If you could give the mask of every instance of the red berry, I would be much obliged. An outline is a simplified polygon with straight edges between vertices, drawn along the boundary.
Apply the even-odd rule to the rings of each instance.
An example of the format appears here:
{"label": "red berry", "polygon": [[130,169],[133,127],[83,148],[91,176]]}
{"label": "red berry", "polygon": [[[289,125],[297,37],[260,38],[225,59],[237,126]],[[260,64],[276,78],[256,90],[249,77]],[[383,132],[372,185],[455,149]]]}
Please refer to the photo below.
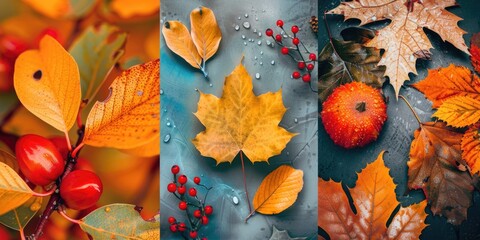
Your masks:
{"label": "red berry", "polygon": [[184,195],[186,191],[186,188],[183,184],[181,187],[180,185],[177,189],[177,192],[182,195]]}
{"label": "red berry", "polygon": [[18,38],[12,36],[6,35],[0,38],[0,54],[5,57],[9,59],[14,60],[23,52],[27,50],[28,46],[26,42]]}
{"label": "red berry", "polygon": [[169,183],[167,186],[167,190],[172,193],[176,191],[177,189],[177,185],[174,183]]}
{"label": "red berry", "polygon": [[282,20],[277,20],[276,25],[279,27],[283,27],[284,24]]}
{"label": "red berry", "polygon": [[297,79],[301,77],[301,75],[298,71],[294,71],[296,72],[293,72],[292,77],[295,79]]}
{"label": "red berry", "polygon": [[191,231],[189,235],[190,235],[190,237],[194,239],[197,238],[198,234],[196,231]]}
{"label": "red berry", "polygon": [[284,56],[285,55],[289,53],[289,49],[286,47],[282,47],[281,52]]}
{"label": "red berry", "polygon": [[296,38],[296,37],[292,39],[292,42],[294,45],[298,45],[300,42],[299,38]]}
{"label": "red berry", "polygon": [[196,185],[200,184],[201,180],[200,177],[194,177],[194,180],[193,180],[195,184],[198,184]]}
{"label": "red berry", "polygon": [[268,28],[265,33],[267,36],[273,36],[273,30],[269,28]]}
{"label": "red berry", "polygon": [[206,215],[211,215],[213,212],[213,207],[209,205],[205,206],[205,207],[204,211]]}
{"label": "red berry", "polygon": [[193,214],[195,218],[201,218],[202,216],[201,210],[197,209],[198,210],[195,210]]}
{"label": "red berry", "polygon": [[184,210],[186,210],[188,205],[187,204],[185,201],[180,201],[179,205],[179,209]]}
{"label": "red berry", "polygon": [[293,33],[295,34],[298,33],[299,29],[298,26],[294,25],[291,27],[292,34]]}
{"label": "red berry", "polygon": [[201,240],[209,240],[205,237],[202,237]]}
{"label": "red berry", "polygon": [[282,42],[282,36],[279,34],[278,33],[275,37],[275,40],[278,42]]}
{"label": "red berry", "polygon": [[168,219],[168,221],[170,224],[174,224],[176,221],[176,219],[172,216],[171,215]]}
{"label": "red berry", "polygon": [[65,164],[61,155],[53,143],[49,140],[40,136],[31,134],[27,134],[19,138],[15,147],[16,157],[21,171],[28,180],[37,185],[45,186],[56,180],[63,172]]}
{"label": "red berry", "polygon": [[178,174],[180,170],[179,166],[177,165],[173,165],[171,169],[171,172],[174,174]]}
{"label": "red berry", "polygon": [[305,62],[301,61],[300,63],[299,61],[297,65],[299,69],[304,69],[305,67]]}
{"label": "red berry", "polygon": [[171,226],[170,224],[170,231],[173,232],[177,232],[177,225],[176,224],[172,224]]}
{"label": "red berry", "polygon": [[67,142],[65,136],[54,136],[49,138],[49,140],[55,145],[57,149],[65,160],[67,159],[69,150]]}
{"label": "red berry", "polygon": [[303,82],[310,82],[311,78],[310,74],[308,73],[307,73],[303,75],[302,78]]}
{"label": "red berry", "polygon": [[74,167],[74,170],[85,170],[94,172],[94,169],[90,161],[84,158],[80,157],[77,160],[77,162]]}
{"label": "red berry", "polygon": [[182,223],[179,223],[177,227],[179,231],[183,232],[184,231],[187,229],[186,224],[184,222],[180,222]]}
{"label": "red berry", "polygon": [[94,173],[90,171],[82,170],[74,170],[65,177],[62,181],[60,185],[60,195],[68,207],[77,210],[81,210],[86,209],[92,206],[97,202],[101,195],[103,190],[103,186],[101,181],[99,177]]}
{"label": "red berry", "polygon": [[376,140],[387,118],[387,107],[379,90],[362,83],[357,82],[353,82],[348,84],[342,85],[336,88],[333,92],[323,103],[323,109],[321,113],[322,121],[326,131],[335,144],[348,149],[358,147],[362,147]]}
{"label": "red berry", "polygon": [[309,69],[310,71],[314,69],[314,65],[312,64],[308,64],[307,67],[308,71]]}
{"label": "red berry", "polygon": [[4,228],[5,227],[0,226],[0,239],[4,240],[8,240],[13,239],[10,236],[9,232]]}
{"label": "red berry", "polygon": [[41,39],[47,35],[48,35],[53,38],[58,42],[63,45],[61,42],[59,35],[59,33],[56,29],[50,28],[45,28],[37,37],[35,41],[36,42],[36,46],[38,47],[40,43]]}
{"label": "red berry", "polygon": [[312,53],[309,54],[309,59],[313,61],[317,60],[316,59],[316,54]]}
{"label": "red berry", "polygon": [[187,177],[185,175],[181,175],[180,177],[179,175],[178,182],[183,185],[186,184],[187,180]]}
{"label": "red berry", "polygon": [[209,220],[207,216],[203,216],[202,219],[202,223],[203,225],[207,225],[209,221]]}
{"label": "red berry", "polygon": [[0,58],[0,91],[5,92],[11,91],[13,88],[13,62],[8,60],[4,58]]}
{"label": "red berry", "polygon": [[189,189],[189,195],[193,197],[197,195],[197,190],[196,189],[192,187],[192,188]]}

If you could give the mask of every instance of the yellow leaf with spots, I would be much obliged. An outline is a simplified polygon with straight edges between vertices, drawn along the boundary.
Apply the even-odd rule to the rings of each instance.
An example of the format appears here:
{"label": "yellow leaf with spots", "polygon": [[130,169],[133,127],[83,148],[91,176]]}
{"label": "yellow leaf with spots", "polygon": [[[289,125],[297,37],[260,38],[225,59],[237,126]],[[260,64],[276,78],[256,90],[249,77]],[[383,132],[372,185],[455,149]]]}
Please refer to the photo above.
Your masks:
{"label": "yellow leaf with spots", "polygon": [[191,33],[192,39],[201,57],[206,61],[214,55],[217,51],[219,47],[220,42],[222,38],[221,30],[217,24],[215,16],[212,10],[208,8],[204,7],[200,7],[193,10],[190,15],[191,27]]}
{"label": "yellow leaf with spots", "polygon": [[23,105],[31,112],[35,115],[55,128],[63,132],[68,132],[75,122],[81,101],[81,91],[79,69],[73,57],[53,38],[47,35],[41,39],[39,50],[29,50],[22,53],[17,59],[15,64],[14,79],[14,87],[18,97]]}
{"label": "yellow leaf with spots", "polygon": [[159,133],[159,105],[160,99],[159,64],[159,59],[135,66],[123,72],[120,76],[115,79],[110,87],[110,95],[102,102],[96,102],[92,108],[87,118],[84,139],[84,143],[92,146],[103,147],[111,147],[121,149],[131,149],[142,145],[154,140]]}
{"label": "yellow leaf with spots", "polygon": [[455,96],[457,97],[450,98],[443,102],[438,111],[434,113],[433,117],[436,117],[445,122],[449,125],[455,127],[464,127],[476,123],[480,118],[480,100],[475,99],[467,96]]}
{"label": "yellow leaf with spots", "polygon": [[0,194],[1,198],[0,203],[0,216],[18,207],[27,201],[33,196],[33,192],[18,174],[10,167],[2,161],[0,161]]}
{"label": "yellow leaf with spots", "polygon": [[296,135],[278,126],[286,110],[282,101],[282,91],[265,93],[259,96],[254,96],[252,80],[243,64],[239,64],[225,80],[222,97],[219,98],[211,94],[200,93],[197,112],[193,113],[207,129],[200,133],[193,139],[193,143],[203,156],[214,158],[218,164],[224,162],[232,162],[237,154],[242,150],[252,163],[259,161],[267,161],[272,156],[280,154],[292,137]]}

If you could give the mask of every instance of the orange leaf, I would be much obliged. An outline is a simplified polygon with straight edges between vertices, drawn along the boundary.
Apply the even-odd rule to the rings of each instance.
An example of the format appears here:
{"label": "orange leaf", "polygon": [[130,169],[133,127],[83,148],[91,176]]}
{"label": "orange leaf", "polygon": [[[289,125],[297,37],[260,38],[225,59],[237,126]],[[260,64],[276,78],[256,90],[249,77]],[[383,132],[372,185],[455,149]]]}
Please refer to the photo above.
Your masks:
{"label": "orange leaf", "polygon": [[22,0],[27,4],[42,14],[51,18],[56,18],[81,17],[85,15],[91,11],[97,1],[95,0],[77,0],[73,1],[69,0],[45,0],[41,1],[33,0]]}
{"label": "orange leaf", "polygon": [[153,140],[159,133],[159,103],[160,99],[159,80],[159,59],[135,66],[125,71],[118,77],[114,81],[110,87],[110,95],[104,102],[96,102],[89,113],[86,123],[86,128],[84,138],[84,143],[90,145],[100,147],[110,147],[122,149],[131,149],[142,145]]}
{"label": "orange leaf", "polygon": [[471,175],[480,172],[480,140],[479,129],[480,125],[477,124],[470,127],[465,133],[462,138],[461,145],[462,155],[463,161],[464,159],[470,168]]}
{"label": "orange leaf", "polygon": [[457,97],[450,98],[443,102],[438,111],[434,113],[433,117],[436,117],[443,121],[447,122],[448,125],[455,127],[464,127],[472,124],[477,122],[480,118],[480,101],[466,96],[455,96]]}
{"label": "orange leaf", "polygon": [[263,214],[277,214],[283,211],[295,203],[299,192],[303,189],[303,171],[295,169],[287,165],[282,165],[265,177],[254,196],[253,203],[254,210]]}
{"label": "orange leaf", "polygon": [[193,10],[190,15],[191,27],[191,33],[192,39],[201,57],[206,61],[210,58],[217,52],[222,36],[221,31],[217,24],[214,13],[211,9],[204,7],[200,7]]}
{"label": "orange leaf", "polygon": [[141,16],[152,15],[159,11],[160,7],[160,0],[140,0],[142,1],[134,0],[113,0],[110,4],[112,10],[116,12],[120,17],[125,18],[130,18],[136,16]]}
{"label": "orange leaf", "polygon": [[426,201],[406,207],[401,207],[399,211],[394,217],[390,225],[386,228],[386,223],[399,203],[396,198],[394,190],[396,186],[389,174],[389,169],[383,164],[383,151],[374,162],[370,164],[358,174],[358,179],[355,187],[350,190],[357,212],[356,216],[352,211],[347,198],[340,184],[332,181],[325,181],[319,178],[318,183],[318,225],[326,231],[332,239],[418,239],[422,231],[427,226],[424,222],[427,215],[424,211],[426,205]]}
{"label": "orange leaf", "polygon": [[456,96],[467,96],[475,99],[480,100],[480,80],[477,75],[473,74],[468,68],[451,64],[445,68],[440,68],[432,70],[428,70],[428,75],[424,80],[412,85],[414,87],[423,93],[433,104],[432,108],[437,108],[447,99]]}
{"label": "orange leaf", "polygon": [[471,61],[474,68],[477,73],[480,73],[480,33],[477,33],[473,35],[470,42],[470,49],[469,49],[471,56]]}
{"label": "orange leaf", "polygon": [[123,150],[123,152],[133,155],[141,157],[150,157],[155,156],[160,154],[160,137],[158,134],[157,137],[151,141],[146,143],[146,144],[136,147],[137,148],[127,149]]}
{"label": "orange leaf", "polygon": [[10,167],[2,161],[0,161],[0,194],[1,198],[0,211],[0,216],[18,207],[30,199],[33,195],[33,191],[29,187],[17,173]]}
{"label": "orange leaf", "polygon": [[16,60],[14,75],[14,86],[18,97],[24,106],[35,115],[55,128],[63,132],[67,132],[73,125],[76,119],[81,99],[81,91],[79,71],[77,64],[71,55],[53,38],[47,35],[41,39],[39,50],[29,50],[22,53]]}
{"label": "orange leaf", "polygon": [[243,151],[252,162],[263,161],[267,161],[272,156],[280,154],[287,144],[295,134],[289,132],[278,126],[286,110],[282,101],[282,91],[266,93],[257,97],[253,92],[253,88],[252,79],[243,65],[239,64],[225,80],[223,94],[221,98],[208,94],[200,93],[200,98],[198,102],[198,109],[195,115],[206,128],[206,130],[200,133],[193,139],[193,143],[203,156],[214,158],[218,164],[224,162],[232,162],[239,151]]}
{"label": "orange leaf", "polygon": [[165,41],[169,49],[184,59],[192,66],[198,69],[201,69],[202,58],[199,54],[195,45],[185,25],[178,21],[169,21],[164,24],[162,29],[162,33],[165,39]]}

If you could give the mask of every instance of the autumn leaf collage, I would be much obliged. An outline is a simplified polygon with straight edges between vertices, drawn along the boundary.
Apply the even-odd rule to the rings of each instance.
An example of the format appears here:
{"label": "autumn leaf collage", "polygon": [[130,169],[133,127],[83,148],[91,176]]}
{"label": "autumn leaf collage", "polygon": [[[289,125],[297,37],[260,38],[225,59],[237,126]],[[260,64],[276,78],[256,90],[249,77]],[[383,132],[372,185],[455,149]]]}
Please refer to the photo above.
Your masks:
{"label": "autumn leaf collage", "polygon": [[323,239],[480,240],[480,19],[478,2],[471,0],[244,0],[238,1],[176,0],[1,0],[0,5],[0,240],[104,240],[108,239],[237,240],[280,240]]}

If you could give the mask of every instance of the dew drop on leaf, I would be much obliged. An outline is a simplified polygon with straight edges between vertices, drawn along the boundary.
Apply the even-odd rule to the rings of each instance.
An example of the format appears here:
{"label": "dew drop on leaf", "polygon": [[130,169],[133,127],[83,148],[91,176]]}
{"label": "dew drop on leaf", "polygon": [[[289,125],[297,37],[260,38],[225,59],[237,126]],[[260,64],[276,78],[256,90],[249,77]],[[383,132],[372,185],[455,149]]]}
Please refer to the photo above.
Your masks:
{"label": "dew drop on leaf", "polygon": [[170,141],[171,137],[171,136],[172,135],[169,134],[165,135],[165,136],[163,140],[166,144],[167,143]]}

